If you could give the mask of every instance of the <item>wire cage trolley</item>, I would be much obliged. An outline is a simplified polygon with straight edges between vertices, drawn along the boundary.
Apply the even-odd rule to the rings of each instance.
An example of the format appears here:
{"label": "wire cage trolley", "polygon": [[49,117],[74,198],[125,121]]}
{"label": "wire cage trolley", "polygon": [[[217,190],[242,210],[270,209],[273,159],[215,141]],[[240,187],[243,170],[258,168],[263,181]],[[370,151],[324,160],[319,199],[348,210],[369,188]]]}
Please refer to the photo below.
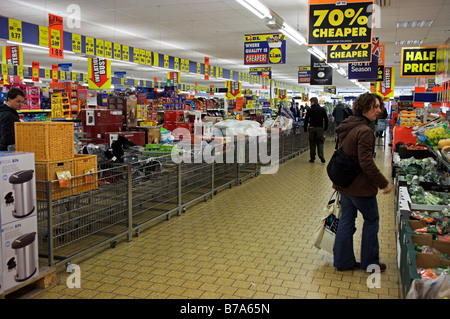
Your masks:
{"label": "wire cage trolley", "polygon": [[[72,177],[72,183],[67,187],[60,187],[57,180],[47,181],[37,180],[39,256],[47,260],[49,266],[57,266],[107,244],[114,248],[119,240],[132,241],[133,236],[139,236],[141,229],[171,218],[172,214],[181,215],[190,206],[213,198],[219,190],[242,184],[243,178],[257,176],[263,166],[267,164],[252,160],[250,154],[254,146],[248,137],[238,143],[237,139],[225,139],[209,149],[212,159],[199,158],[199,150],[194,149],[183,154],[185,160],[180,160],[181,153],[146,151],[140,153],[136,158],[125,163],[98,162],[97,171]],[[279,157],[289,158],[307,148],[307,137],[298,129],[294,129],[289,132],[277,135],[277,141],[271,134],[267,135],[267,149],[271,148],[271,143],[276,143],[281,147]],[[202,147],[201,151],[203,156],[207,153]]]}

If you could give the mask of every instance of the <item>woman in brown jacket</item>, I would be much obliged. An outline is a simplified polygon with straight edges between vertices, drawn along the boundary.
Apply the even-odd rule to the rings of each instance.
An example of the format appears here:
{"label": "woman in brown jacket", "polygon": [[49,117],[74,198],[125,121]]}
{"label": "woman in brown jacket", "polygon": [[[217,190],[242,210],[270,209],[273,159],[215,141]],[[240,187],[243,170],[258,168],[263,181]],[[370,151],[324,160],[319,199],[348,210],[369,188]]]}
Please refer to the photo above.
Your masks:
{"label": "woman in brown jacket", "polygon": [[[341,196],[341,206],[342,214],[338,226],[334,249],[334,266],[340,271],[358,269],[369,271],[374,267],[382,271],[386,270],[386,265],[379,262],[379,247],[378,243],[379,215],[376,196],[379,188],[385,194],[391,193],[392,186],[379,170],[374,162],[373,157],[375,142],[374,131],[370,128],[369,123],[374,120],[381,111],[380,106],[382,101],[376,94],[364,93],[355,100],[353,107],[354,115],[343,121],[335,131],[339,140],[339,148],[358,163],[362,171],[348,187],[340,187],[333,184],[333,188],[339,191]],[[353,249],[353,234],[355,230],[355,221],[358,209],[364,218],[361,246],[361,262],[356,262]]]}

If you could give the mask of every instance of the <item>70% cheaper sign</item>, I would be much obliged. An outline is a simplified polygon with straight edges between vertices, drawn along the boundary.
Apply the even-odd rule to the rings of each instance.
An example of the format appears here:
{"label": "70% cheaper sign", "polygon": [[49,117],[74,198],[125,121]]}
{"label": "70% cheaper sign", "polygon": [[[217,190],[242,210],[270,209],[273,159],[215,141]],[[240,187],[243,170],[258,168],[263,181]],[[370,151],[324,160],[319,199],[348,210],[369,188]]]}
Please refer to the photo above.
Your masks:
{"label": "70% cheaper sign", "polygon": [[371,43],[372,39],[372,25],[373,1],[361,1],[353,0],[345,1],[309,0],[308,31],[308,45],[354,44],[363,43]]}

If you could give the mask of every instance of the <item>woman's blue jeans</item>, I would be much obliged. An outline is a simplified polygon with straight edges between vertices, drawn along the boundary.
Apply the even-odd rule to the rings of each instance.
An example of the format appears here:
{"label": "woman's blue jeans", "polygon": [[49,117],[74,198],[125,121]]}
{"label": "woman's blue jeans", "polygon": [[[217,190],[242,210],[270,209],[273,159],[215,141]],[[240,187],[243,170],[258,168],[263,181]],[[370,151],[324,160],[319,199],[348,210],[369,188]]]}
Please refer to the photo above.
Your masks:
{"label": "woman's blue jeans", "polygon": [[361,259],[360,264],[362,269],[366,269],[370,265],[374,264],[379,265],[379,245],[378,241],[379,219],[379,214],[376,196],[366,197],[353,197],[340,192],[341,198],[341,217],[339,220],[338,229],[336,235],[334,249],[334,267],[339,268],[348,268],[353,267],[356,262],[353,247],[353,235],[355,231],[355,220],[357,216],[357,211],[360,211],[364,219],[362,232],[361,251]]}

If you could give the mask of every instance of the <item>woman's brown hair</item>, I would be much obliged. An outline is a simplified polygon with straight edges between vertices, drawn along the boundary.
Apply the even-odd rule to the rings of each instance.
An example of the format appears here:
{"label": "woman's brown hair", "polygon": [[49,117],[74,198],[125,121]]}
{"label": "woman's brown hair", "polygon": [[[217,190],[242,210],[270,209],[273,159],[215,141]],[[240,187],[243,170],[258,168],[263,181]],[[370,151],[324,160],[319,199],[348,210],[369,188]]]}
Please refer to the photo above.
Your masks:
{"label": "woman's brown hair", "polygon": [[377,95],[372,93],[367,92],[357,97],[353,105],[353,111],[355,115],[361,115],[373,108],[376,104],[376,99],[378,99]]}

